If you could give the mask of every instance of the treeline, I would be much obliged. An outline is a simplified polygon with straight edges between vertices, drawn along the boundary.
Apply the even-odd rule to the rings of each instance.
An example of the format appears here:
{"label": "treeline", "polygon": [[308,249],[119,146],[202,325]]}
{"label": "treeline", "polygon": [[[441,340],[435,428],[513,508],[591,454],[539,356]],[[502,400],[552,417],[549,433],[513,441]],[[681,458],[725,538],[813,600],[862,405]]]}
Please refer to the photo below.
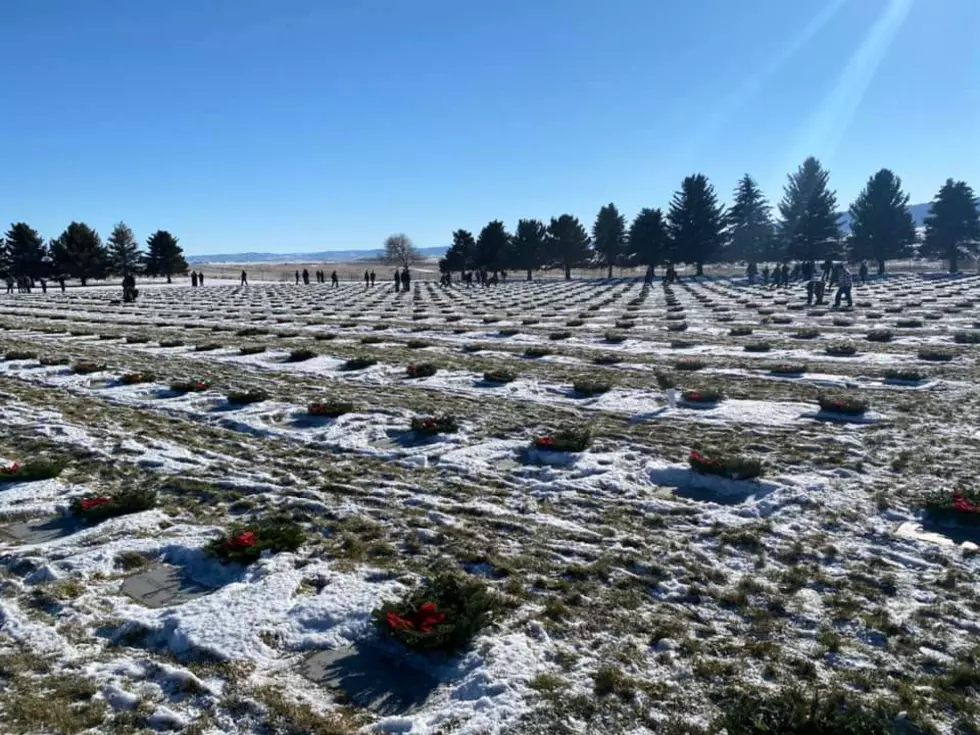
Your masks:
{"label": "treeline", "polygon": [[948,179],[934,198],[922,238],[918,234],[900,178],[886,168],[873,175],[850,208],[851,230],[846,237],[840,225],[836,192],[829,188],[829,173],[811,156],[787,179],[777,217],[753,177],[746,175],[736,185],[732,206],[724,207],[704,174],[686,177],[666,209],[643,208],[629,225],[613,203],[600,208],[590,233],[575,216],[564,214],[545,223],[535,219],[520,219],[513,234],[498,219],[487,224],[476,237],[465,229],[454,231],[452,245],[440,264],[442,272],[522,269],[530,280],[534,269],[561,267],[569,279],[572,267],[606,267],[611,278],[614,267],[658,266],[670,263],[691,263],[701,276],[704,263],[842,259],[874,262],[882,274],[887,260],[917,255],[948,260],[950,272],[956,272],[962,254],[975,255],[980,242],[980,202],[966,182]]}
{"label": "treeline", "polygon": [[152,276],[166,276],[169,283],[172,275],[187,274],[188,266],[177,240],[169,231],[158,230],[147,238],[145,252],[141,249],[131,229],[122,222],[116,225],[105,244],[97,232],[85,223],[73,222],[57,237],[47,242],[37,231],[24,222],[13,223],[0,240],[0,273],[5,278],[38,280],[43,279],[72,278],[79,279],[84,287],[89,280],[129,274]]}

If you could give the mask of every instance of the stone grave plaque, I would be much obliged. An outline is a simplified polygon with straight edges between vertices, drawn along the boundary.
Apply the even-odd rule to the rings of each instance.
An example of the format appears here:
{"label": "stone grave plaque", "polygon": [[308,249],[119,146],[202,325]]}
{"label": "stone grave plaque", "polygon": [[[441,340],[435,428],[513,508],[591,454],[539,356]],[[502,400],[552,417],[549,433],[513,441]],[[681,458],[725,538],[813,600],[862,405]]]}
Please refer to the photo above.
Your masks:
{"label": "stone grave plaque", "polygon": [[78,520],[64,516],[37,519],[11,524],[0,528],[0,535],[25,544],[36,544],[45,543],[71,534],[82,528],[82,524]]}
{"label": "stone grave plaque", "polygon": [[320,652],[307,659],[302,666],[303,675],[320,685],[343,692],[352,703],[382,715],[400,715],[419,709],[439,684],[425,672],[411,667],[397,658],[369,645],[355,645]]}
{"label": "stone grave plaque", "polygon": [[155,608],[181,604],[190,600],[210,593],[213,589],[192,580],[182,568],[164,564],[155,564],[144,571],[129,577],[123,582],[122,591],[133,599],[148,607]]}

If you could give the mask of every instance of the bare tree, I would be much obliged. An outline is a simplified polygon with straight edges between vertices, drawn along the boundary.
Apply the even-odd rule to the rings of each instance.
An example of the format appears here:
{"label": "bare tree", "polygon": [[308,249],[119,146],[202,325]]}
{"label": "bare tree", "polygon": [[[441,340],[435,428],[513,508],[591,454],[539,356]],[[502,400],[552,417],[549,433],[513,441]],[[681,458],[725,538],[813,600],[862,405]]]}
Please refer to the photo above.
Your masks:
{"label": "bare tree", "polygon": [[408,267],[414,262],[422,259],[421,254],[408,236],[402,233],[389,236],[384,243],[384,259],[385,264]]}

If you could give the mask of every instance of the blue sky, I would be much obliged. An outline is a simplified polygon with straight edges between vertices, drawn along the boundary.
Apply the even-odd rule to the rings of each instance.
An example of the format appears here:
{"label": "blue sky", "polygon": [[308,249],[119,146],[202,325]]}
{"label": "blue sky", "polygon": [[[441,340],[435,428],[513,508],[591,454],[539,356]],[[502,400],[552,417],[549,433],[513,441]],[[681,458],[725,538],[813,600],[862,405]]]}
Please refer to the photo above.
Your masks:
{"label": "blue sky", "polygon": [[446,245],[454,228],[478,229],[495,217],[513,229],[518,218],[574,213],[590,225],[600,205],[613,200],[629,219],[643,206],[665,206],[685,175],[703,171],[727,201],[739,175],[749,171],[777,201],[787,174],[811,153],[825,162],[842,204],[848,204],[874,170],[886,165],[900,175],[915,202],[928,201],[947,177],[963,178],[980,190],[980,0],[498,0],[472,3],[454,0],[101,0],[4,0],[0,7],[2,35],[0,142],[0,224],[24,219],[50,238],[73,219],[84,220],[106,235],[115,221],[126,220],[142,240],[157,227],[171,230],[189,253],[377,248],[390,232],[405,231],[421,246]]}

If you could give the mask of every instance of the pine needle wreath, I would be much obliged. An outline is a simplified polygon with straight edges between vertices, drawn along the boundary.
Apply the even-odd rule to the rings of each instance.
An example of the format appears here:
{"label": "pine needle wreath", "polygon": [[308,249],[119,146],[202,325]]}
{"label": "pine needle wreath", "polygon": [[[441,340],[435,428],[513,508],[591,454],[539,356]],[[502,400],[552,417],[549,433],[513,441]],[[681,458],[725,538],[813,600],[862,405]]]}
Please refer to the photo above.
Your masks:
{"label": "pine needle wreath", "polygon": [[311,416],[333,418],[352,412],[355,405],[351,402],[332,399],[310,403],[307,409],[307,413]]}
{"label": "pine needle wreath", "polygon": [[11,465],[0,469],[0,482],[29,482],[45,480],[54,478],[61,474],[65,467],[63,462],[42,459],[29,461],[22,464],[15,462]]}
{"label": "pine needle wreath", "polygon": [[209,381],[201,379],[189,379],[191,380],[176,381],[170,384],[169,388],[172,392],[179,393],[202,392],[210,389],[211,385]]}
{"label": "pine needle wreath", "polygon": [[934,491],[927,496],[922,506],[933,519],[940,521],[946,521],[965,525],[980,526],[980,490],[973,489],[952,491],[944,489]]}
{"label": "pine needle wreath", "polygon": [[762,463],[758,460],[735,455],[729,455],[710,453],[706,455],[696,451],[691,451],[688,460],[691,469],[699,474],[716,476],[736,480],[744,480],[753,479],[760,476],[763,471]]}
{"label": "pine needle wreath", "polygon": [[681,397],[684,402],[700,404],[711,404],[719,402],[724,399],[724,394],[720,389],[707,388],[697,390],[689,390],[682,393]]}
{"label": "pine needle wreath", "polygon": [[822,411],[854,416],[862,415],[868,411],[869,407],[867,402],[861,399],[848,397],[820,396],[817,400]]}
{"label": "pine needle wreath", "polygon": [[485,382],[503,384],[514,381],[517,377],[517,373],[514,371],[506,369],[498,369],[496,370],[491,370],[484,373],[483,378]]}
{"label": "pine needle wreath", "polygon": [[205,550],[225,563],[236,563],[247,565],[257,561],[265,550],[274,553],[285,551],[294,551],[300,548],[306,540],[306,533],[302,526],[285,519],[274,517],[268,517],[251,522],[233,525],[226,533],[206,545]]}
{"label": "pine needle wreath", "polygon": [[234,391],[230,392],[225,396],[228,403],[232,405],[246,405],[260,402],[268,400],[270,396],[267,392],[261,389],[250,389],[242,391]]}
{"label": "pine needle wreath", "polygon": [[156,506],[156,494],[155,490],[131,488],[114,494],[101,496],[94,494],[88,494],[82,497],[74,498],[70,504],[71,513],[76,517],[84,520],[97,522],[110,518],[145,511]]}
{"label": "pine needle wreath", "polygon": [[373,366],[377,363],[377,359],[371,357],[359,356],[347,360],[343,366],[343,370],[350,371],[365,369]]}
{"label": "pine needle wreath", "polygon": [[101,365],[91,362],[76,362],[71,367],[71,372],[77,374],[90,374],[107,369],[105,365]]}
{"label": "pine needle wreath", "polygon": [[154,376],[148,373],[140,373],[127,373],[119,377],[119,382],[124,385],[130,385],[153,382]]}
{"label": "pine needle wreath", "polygon": [[436,374],[438,370],[437,366],[431,363],[419,363],[417,364],[411,364],[406,367],[406,376],[409,378],[423,378],[430,377]]}
{"label": "pine needle wreath", "polygon": [[600,379],[582,378],[576,379],[573,383],[573,390],[577,393],[584,396],[589,397],[603,394],[612,389],[612,383],[608,381]]}
{"label": "pine needle wreath", "polygon": [[7,352],[4,356],[6,360],[10,361],[29,360],[33,360],[37,358],[37,354],[34,352],[19,350],[13,350]]}
{"label": "pine needle wreath", "polygon": [[537,437],[534,441],[534,446],[539,449],[560,452],[582,452],[590,445],[592,437],[590,428],[564,428],[552,434]]}
{"label": "pine needle wreath", "polygon": [[418,417],[414,417],[411,422],[411,430],[417,433],[434,435],[444,433],[453,433],[457,432],[459,428],[457,420],[453,415],[446,414],[440,416]]}
{"label": "pine needle wreath", "polygon": [[383,634],[400,642],[410,649],[422,652],[440,651],[452,653],[467,647],[478,632],[490,623],[497,606],[482,581],[454,573],[438,576],[411,593],[401,601],[386,603],[371,613],[376,625]]}

